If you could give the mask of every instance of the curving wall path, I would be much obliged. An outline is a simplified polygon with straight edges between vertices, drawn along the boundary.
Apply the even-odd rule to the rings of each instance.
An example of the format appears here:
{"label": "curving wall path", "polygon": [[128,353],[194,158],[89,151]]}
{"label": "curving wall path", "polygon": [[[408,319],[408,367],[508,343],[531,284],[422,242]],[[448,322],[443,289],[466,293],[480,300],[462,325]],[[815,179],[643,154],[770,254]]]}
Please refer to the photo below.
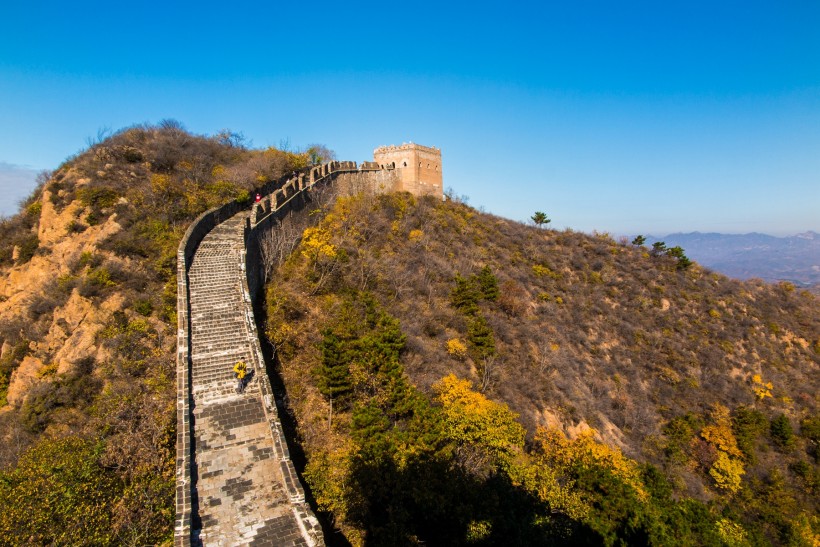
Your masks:
{"label": "curving wall path", "polygon": [[[259,188],[264,199],[249,209],[233,202],[206,212],[190,225],[178,249],[177,458],[175,545],[324,545],[320,525],[305,501],[304,491],[289,455],[256,330],[252,298],[261,293],[262,279],[258,245],[260,233],[275,226],[274,221],[308,203],[314,186],[334,182],[349,184],[390,185],[394,172],[366,162],[360,170],[354,162],[331,162]],[[240,359],[254,372],[244,393],[237,393],[232,367]]]}

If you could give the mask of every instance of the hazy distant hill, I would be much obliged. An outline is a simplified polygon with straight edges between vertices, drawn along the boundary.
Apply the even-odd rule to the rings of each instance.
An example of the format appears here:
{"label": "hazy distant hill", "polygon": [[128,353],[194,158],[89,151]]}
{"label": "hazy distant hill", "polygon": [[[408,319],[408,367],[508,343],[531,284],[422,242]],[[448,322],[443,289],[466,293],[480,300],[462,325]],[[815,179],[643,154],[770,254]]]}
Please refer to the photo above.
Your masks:
{"label": "hazy distant hill", "polygon": [[685,234],[671,234],[661,238],[648,236],[648,245],[659,240],[664,241],[669,247],[680,246],[684,248],[688,256],[702,265],[734,278],[743,279],[758,278],[768,281],[787,280],[804,287],[820,284],[820,234],[811,231],[786,237],[776,237],[759,233],[737,234],[702,233],[696,232]]}

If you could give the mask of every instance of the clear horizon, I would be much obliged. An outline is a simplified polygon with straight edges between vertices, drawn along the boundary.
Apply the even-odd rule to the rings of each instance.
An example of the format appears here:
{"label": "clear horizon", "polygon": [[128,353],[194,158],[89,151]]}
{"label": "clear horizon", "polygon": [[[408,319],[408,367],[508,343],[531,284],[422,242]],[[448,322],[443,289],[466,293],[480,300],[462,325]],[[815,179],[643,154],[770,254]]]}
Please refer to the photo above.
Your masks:
{"label": "clear horizon", "polygon": [[232,6],[210,2],[131,6],[86,2],[7,5],[4,32],[0,38],[0,213],[8,215],[32,189],[34,173],[53,168],[78,151],[103,128],[117,129],[173,117],[194,133],[213,134],[225,128],[242,133],[256,146],[327,144],[342,160],[367,161],[376,146],[410,141],[442,148],[445,186],[470,197],[470,204],[506,218],[524,221],[537,209],[548,213],[554,228],[627,234],[665,235],[677,232],[760,233],[781,236],[820,230],[820,84],[820,3],[731,2],[675,5],[635,2],[628,11],[604,2],[528,3],[461,10],[442,5],[414,12],[398,6],[371,3],[311,4],[309,20],[302,7],[267,4]]}

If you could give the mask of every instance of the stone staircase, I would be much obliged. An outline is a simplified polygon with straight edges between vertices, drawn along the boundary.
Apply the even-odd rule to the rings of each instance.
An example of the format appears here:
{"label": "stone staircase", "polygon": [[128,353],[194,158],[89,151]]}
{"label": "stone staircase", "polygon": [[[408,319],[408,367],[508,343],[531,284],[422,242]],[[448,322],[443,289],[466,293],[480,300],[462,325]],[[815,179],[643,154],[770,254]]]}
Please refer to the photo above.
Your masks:
{"label": "stone staircase", "polygon": [[188,274],[190,311],[191,406],[194,427],[193,506],[201,527],[194,517],[190,543],[196,545],[322,545],[321,530],[307,505],[284,442],[264,370],[255,370],[244,392],[238,394],[232,368],[241,359],[251,368],[259,368],[258,348],[250,303],[244,287],[244,228],[248,212],[240,212],[217,226],[206,235],[195,251]]}

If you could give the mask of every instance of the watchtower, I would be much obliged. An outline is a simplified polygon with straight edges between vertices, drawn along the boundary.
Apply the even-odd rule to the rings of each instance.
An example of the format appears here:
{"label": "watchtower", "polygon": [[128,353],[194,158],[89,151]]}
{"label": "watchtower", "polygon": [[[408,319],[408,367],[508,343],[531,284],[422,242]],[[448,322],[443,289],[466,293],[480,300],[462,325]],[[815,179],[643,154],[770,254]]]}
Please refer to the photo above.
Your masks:
{"label": "watchtower", "polygon": [[412,143],[406,143],[399,146],[382,146],[374,149],[374,161],[384,168],[390,164],[394,164],[399,180],[399,185],[395,190],[409,192],[415,195],[433,195],[443,199],[443,188],[441,150],[434,147],[428,147]]}

